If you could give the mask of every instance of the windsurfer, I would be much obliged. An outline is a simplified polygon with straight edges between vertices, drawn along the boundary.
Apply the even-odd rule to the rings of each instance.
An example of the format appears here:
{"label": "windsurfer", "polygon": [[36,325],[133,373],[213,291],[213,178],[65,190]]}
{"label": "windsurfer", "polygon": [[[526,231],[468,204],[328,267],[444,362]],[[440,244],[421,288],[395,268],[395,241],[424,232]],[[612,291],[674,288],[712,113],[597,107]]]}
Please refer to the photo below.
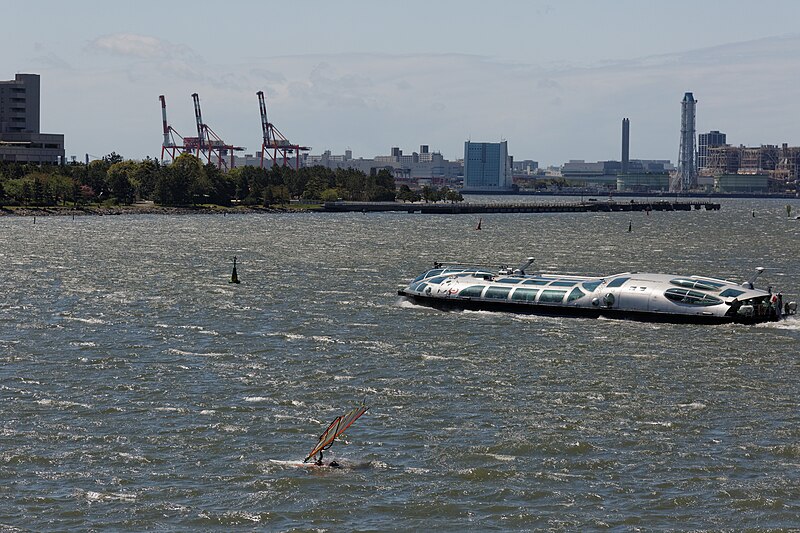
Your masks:
{"label": "windsurfer", "polygon": [[[316,466],[326,466],[323,462],[323,454],[320,450],[318,460],[314,463],[315,465]],[[335,461],[335,460],[330,462],[327,466],[331,467],[332,468],[341,468],[340,464]]]}

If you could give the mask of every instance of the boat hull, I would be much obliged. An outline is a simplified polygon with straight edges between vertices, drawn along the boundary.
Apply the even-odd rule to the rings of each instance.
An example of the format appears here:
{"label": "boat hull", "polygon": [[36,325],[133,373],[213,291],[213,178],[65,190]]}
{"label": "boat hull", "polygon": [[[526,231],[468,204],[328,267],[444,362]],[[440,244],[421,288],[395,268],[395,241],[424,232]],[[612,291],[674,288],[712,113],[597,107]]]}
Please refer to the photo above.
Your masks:
{"label": "boat hull", "polygon": [[529,303],[517,303],[509,301],[490,301],[481,299],[459,298],[446,298],[427,296],[411,293],[400,289],[397,294],[416,304],[447,311],[465,310],[503,312],[532,315],[563,317],[604,318],[648,322],[713,325],[731,323],[756,323],[764,320],[749,320],[744,317],[732,316],[698,315],[674,314],[618,309],[594,308],[571,306],[549,305],[540,305]]}

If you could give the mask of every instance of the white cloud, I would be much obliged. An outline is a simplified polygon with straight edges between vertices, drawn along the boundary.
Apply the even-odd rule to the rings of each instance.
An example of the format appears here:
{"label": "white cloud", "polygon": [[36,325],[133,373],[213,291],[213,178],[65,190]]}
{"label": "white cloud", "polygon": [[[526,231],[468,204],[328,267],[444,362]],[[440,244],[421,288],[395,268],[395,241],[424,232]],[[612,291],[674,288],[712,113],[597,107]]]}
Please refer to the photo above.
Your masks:
{"label": "white cloud", "polygon": [[[193,125],[188,94],[199,92],[208,121],[230,142],[252,147],[258,145],[259,125],[254,91],[266,91],[272,121],[293,141],[313,146],[315,153],[352,147],[356,156],[371,157],[398,145],[408,151],[423,143],[451,158],[461,157],[464,139],[487,140],[506,138],[515,157],[558,163],[571,159],[597,160],[619,157],[619,133],[622,116],[632,119],[631,149],[634,157],[676,159],[682,94],[691,90],[698,99],[698,131],[717,129],[728,133],[729,142],[749,144],[786,142],[800,146],[793,119],[800,111],[793,94],[800,65],[800,36],[789,36],[586,66],[517,64],[467,54],[323,54],[250,58],[243,64],[210,64],[189,49],[154,38],[119,33],[92,40],[91,49],[134,60],[120,72],[107,70],[102,78],[82,75],[87,81],[86,91],[101,93],[114,84],[115,76],[129,76],[135,82],[124,88],[128,98],[142,97],[142,109],[120,109],[110,102],[108,112],[119,113],[120,129],[130,133],[129,145],[92,149],[106,154],[112,150],[128,155],[151,154],[160,141],[155,129],[160,126],[156,96],[166,93],[177,129],[190,131]],[[147,117],[146,131],[134,131],[143,116]],[[125,112],[132,127],[123,124]],[[119,140],[112,136],[97,143]]]}
{"label": "white cloud", "polygon": [[158,38],[149,36],[125,33],[118,33],[99,37],[89,43],[89,48],[94,50],[122,56],[128,56],[137,58],[152,59],[169,56],[171,52],[171,46],[166,42]]}

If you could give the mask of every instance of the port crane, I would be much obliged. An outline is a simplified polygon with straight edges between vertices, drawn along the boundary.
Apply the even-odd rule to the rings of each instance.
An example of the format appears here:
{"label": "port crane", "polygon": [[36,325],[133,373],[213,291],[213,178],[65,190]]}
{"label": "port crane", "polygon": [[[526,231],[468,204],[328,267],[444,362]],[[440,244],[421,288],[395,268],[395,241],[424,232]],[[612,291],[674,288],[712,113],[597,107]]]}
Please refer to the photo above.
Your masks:
{"label": "port crane", "polygon": [[[203,120],[200,105],[200,101],[198,93],[193,93],[192,95],[194,106],[198,138],[183,138],[188,149],[190,143],[186,141],[192,139],[191,148],[199,158],[205,157],[208,163],[216,163],[219,168],[223,168],[230,169],[234,167],[235,162],[234,158],[237,151],[245,151],[244,147],[236,146],[225,143]],[[230,156],[230,164],[229,166],[225,158]]]}
{"label": "port crane", "polygon": [[301,152],[308,151],[312,148],[291,143],[268,119],[266,101],[263,91],[257,91],[257,95],[259,103],[263,138],[261,152],[261,168],[263,168],[265,155],[271,159],[273,166],[279,165],[279,159],[281,166],[289,166],[289,157],[294,154],[294,167],[296,171],[300,165],[300,156]]}
{"label": "port crane", "polygon": [[[173,160],[176,158],[177,154],[182,153],[187,150],[185,146],[184,138],[168,123],[167,116],[165,96],[160,94],[159,98],[161,105],[162,113],[163,135],[161,154],[161,160],[164,161],[166,153]],[[176,144],[175,135],[179,138],[180,142]]]}

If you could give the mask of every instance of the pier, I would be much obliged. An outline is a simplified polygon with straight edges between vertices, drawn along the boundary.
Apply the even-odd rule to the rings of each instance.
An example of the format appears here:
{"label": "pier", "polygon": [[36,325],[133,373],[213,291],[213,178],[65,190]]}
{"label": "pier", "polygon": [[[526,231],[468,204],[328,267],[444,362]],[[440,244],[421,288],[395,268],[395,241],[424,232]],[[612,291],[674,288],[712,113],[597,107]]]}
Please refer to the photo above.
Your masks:
{"label": "pier", "polygon": [[343,201],[325,202],[323,209],[327,212],[401,212],[431,214],[470,214],[493,213],[550,213],[583,212],[683,211],[700,210],[714,211],[722,208],[719,203],[704,201],[634,201],[589,201],[570,203],[510,203],[504,204],[490,203],[413,203],[391,202],[355,202]]}

